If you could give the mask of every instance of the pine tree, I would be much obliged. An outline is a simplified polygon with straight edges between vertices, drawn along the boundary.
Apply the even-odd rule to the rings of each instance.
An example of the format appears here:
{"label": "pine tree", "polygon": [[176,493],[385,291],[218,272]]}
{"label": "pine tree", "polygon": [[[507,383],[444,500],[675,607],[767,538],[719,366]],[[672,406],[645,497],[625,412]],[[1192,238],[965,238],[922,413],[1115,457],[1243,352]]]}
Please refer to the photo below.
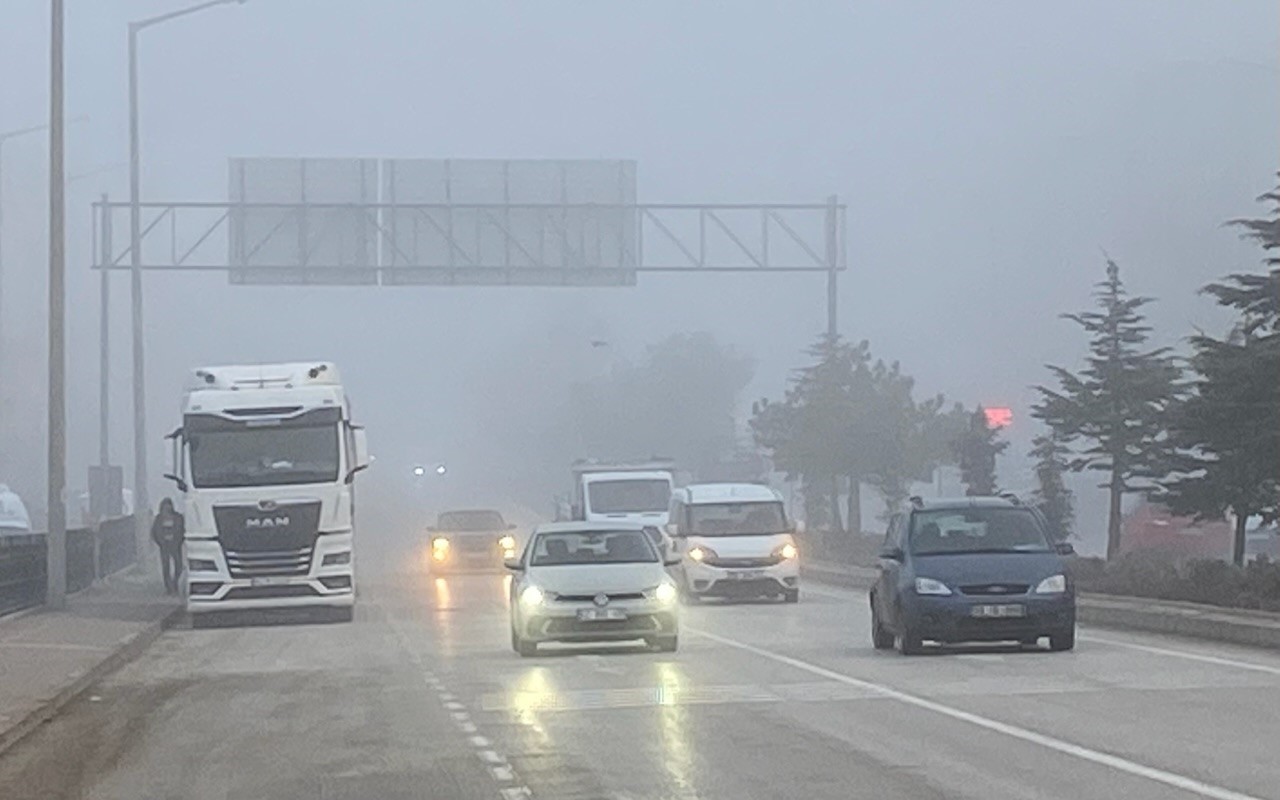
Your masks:
{"label": "pine tree", "polygon": [[1058,366],[1048,366],[1060,385],[1056,390],[1037,385],[1041,400],[1032,413],[1047,424],[1065,446],[1079,445],[1068,463],[1073,470],[1087,469],[1106,473],[1109,479],[1101,486],[1109,491],[1107,558],[1118,555],[1121,542],[1121,500],[1125,493],[1154,491],[1156,479],[1164,477],[1169,464],[1170,444],[1165,425],[1167,413],[1179,391],[1180,370],[1167,348],[1146,349],[1150,331],[1141,310],[1152,298],[1128,296],[1120,277],[1119,266],[1108,258],[1106,279],[1096,286],[1097,310],[1063,315],[1090,335],[1087,366],[1077,374]]}
{"label": "pine tree", "polygon": [[950,444],[961,474],[961,481],[966,485],[966,496],[990,496],[997,494],[996,471],[996,457],[1008,447],[1008,442],[999,440],[999,431],[989,425],[983,408],[979,406],[969,415],[967,428]]}
{"label": "pine tree", "polygon": [[[1280,516],[1280,265],[1263,274],[1236,274],[1201,290],[1215,297],[1220,305],[1236,309],[1241,314],[1232,331],[1222,340],[1202,334],[1192,337],[1193,392],[1176,408],[1171,426],[1179,450],[1172,464],[1177,473],[1165,483],[1167,494],[1161,499],[1176,512],[1202,518],[1220,518],[1229,511],[1234,518],[1233,560],[1238,566],[1244,562],[1247,519],[1256,515],[1269,522]],[[1280,247],[1280,211],[1269,219],[1236,221],[1268,250]],[[1280,191],[1262,196],[1280,206]],[[1268,264],[1279,264],[1275,258],[1266,259]]]}
{"label": "pine tree", "polygon": [[1033,439],[1030,455],[1035,461],[1034,471],[1037,481],[1037,487],[1033,494],[1033,500],[1048,522],[1050,534],[1057,541],[1062,541],[1073,535],[1074,517],[1074,494],[1066,485],[1064,477],[1069,468],[1069,452],[1052,430]]}

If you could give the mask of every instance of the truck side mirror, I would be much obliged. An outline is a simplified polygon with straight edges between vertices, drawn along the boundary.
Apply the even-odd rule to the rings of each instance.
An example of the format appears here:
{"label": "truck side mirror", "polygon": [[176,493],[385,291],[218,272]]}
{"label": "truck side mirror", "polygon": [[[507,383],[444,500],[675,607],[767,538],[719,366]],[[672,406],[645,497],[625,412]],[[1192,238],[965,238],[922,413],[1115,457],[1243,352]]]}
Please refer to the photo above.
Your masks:
{"label": "truck side mirror", "polygon": [[169,473],[165,473],[163,477],[174,482],[175,486],[180,492],[185,493],[188,491],[188,486],[185,480],[177,475]]}
{"label": "truck side mirror", "polygon": [[368,451],[367,433],[363,427],[352,426],[352,435],[353,451],[350,455],[351,466],[346,477],[346,483],[351,483],[357,473],[369,467],[372,460]]}
{"label": "truck side mirror", "polygon": [[904,560],[905,555],[901,547],[891,546],[882,549],[879,554],[880,558],[883,559],[900,562]]}
{"label": "truck side mirror", "polygon": [[680,533],[678,524],[674,522],[669,522],[664,526],[666,534],[674,539],[677,538],[682,538]]}

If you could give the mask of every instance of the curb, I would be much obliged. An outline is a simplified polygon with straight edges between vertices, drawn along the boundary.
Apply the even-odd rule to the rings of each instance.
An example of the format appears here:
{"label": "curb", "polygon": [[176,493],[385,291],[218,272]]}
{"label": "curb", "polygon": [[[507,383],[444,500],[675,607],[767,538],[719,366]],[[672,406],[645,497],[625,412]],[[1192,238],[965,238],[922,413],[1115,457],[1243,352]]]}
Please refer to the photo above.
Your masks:
{"label": "curb", "polygon": [[84,693],[91,686],[140,655],[165,630],[184,615],[184,609],[177,608],[133,635],[104,659],[78,676],[70,683],[25,716],[0,732],[0,756],[53,717],[64,707]]}
{"label": "curb", "polygon": [[[1254,611],[1183,602],[1169,602],[1137,597],[1097,594],[1080,594],[1077,600],[1077,620],[1088,624],[1117,629],[1165,634],[1210,641],[1280,650],[1280,615]],[[820,582],[860,590],[868,590],[874,584],[877,574],[876,570],[855,566],[845,567],[827,564],[806,564],[801,567],[802,575]]]}

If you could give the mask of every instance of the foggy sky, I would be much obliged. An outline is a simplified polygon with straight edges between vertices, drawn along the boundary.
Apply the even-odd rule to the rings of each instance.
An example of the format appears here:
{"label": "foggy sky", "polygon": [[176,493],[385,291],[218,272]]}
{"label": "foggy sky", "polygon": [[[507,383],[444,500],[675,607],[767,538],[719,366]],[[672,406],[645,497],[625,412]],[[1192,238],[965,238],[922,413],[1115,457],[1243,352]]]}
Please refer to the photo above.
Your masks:
{"label": "foggy sky", "polygon": [[[1015,408],[1014,444],[1000,466],[1007,486],[1029,487],[1024,454],[1036,427],[1027,414],[1046,362],[1075,366],[1083,352],[1083,336],[1055,315],[1087,306],[1105,251],[1118,261],[1131,291],[1160,298],[1150,313],[1160,341],[1176,343],[1198,325],[1216,331],[1224,320],[1195,289],[1228,271],[1258,269],[1259,253],[1221,222],[1263,211],[1251,199],[1274,185],[1280,117],[1280,11],[1274,2],[789,2],[563,2],[248,0],[142,33],[143,199],[224,200],[227,156],[316,156],[636,159],[641,202],[820,202],[833,192],[849,205],[849,270],[841,278],[841,331],[916,377],[921,392]],[[459,463],[458,485],[484,486],[483,465],[504,450],[488,437],[477,393],[539,394],[546,386],[598,373],[671,332],[705,330],[757,359],[756,380],[744,400],[780,395],[803,350],[826,325],[821,276],[644,277],[634,290],[234,289],[217,276],[147,276],[152,473],[165,463],[161,435],[176,425],[182,372],[194,364],[304,358],[338,360],[387,471],[418,460]],[[5,146],[5,361],[2,477],[33,499],[42,497],[46,142],[34,135]],[[126,21],[184,6],[179,0],[68,0],[68,113],[91,117],[68,130],[70,173],[126,161]],[[85,465],[96,457],[97,287],[87,267],[88,202],[101,190],[126,198],[125,169],[119,167],[72,184],[70,200],[70,486],[82,487]],[[43,122],[47,114],[47,1],[3,0],[0,17],[0,131]],[[128,465],[127,280],[115,284],[114,451]],[[1081,508],[1080,528],[1101,527],[1101,517]],[[608,339],[607,353],[593,352],[590,339]]]}

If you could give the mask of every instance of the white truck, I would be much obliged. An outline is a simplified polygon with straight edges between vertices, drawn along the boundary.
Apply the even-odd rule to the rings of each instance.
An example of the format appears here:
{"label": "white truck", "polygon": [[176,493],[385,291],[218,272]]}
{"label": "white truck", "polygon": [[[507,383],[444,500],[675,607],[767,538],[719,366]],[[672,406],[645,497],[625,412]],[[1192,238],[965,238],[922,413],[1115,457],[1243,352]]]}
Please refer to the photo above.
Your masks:
{"label": "white truck", "polygon": [[587,459],[573,463],[574,491],[571,512],[571,519],[596,522],[623,521],[637,523],[661,529],[668,521],[668,509],[675,482],[675,463],[665,458],[633,463],[610,463]]}
{"label": "white truck", "polygon": [[173,433],[173,470],[168,476],[183,494],[186,526],[183,589],[187,610],[195,617],[210,612],[295,607],[328,608],[337,619],[351,620],[354,610],[354,477],[370,463],[364,430],[351,420],[351,409],[337,368],[328,361],[263,365],[208,367],[192,370],[185,388],[182,426]]}

